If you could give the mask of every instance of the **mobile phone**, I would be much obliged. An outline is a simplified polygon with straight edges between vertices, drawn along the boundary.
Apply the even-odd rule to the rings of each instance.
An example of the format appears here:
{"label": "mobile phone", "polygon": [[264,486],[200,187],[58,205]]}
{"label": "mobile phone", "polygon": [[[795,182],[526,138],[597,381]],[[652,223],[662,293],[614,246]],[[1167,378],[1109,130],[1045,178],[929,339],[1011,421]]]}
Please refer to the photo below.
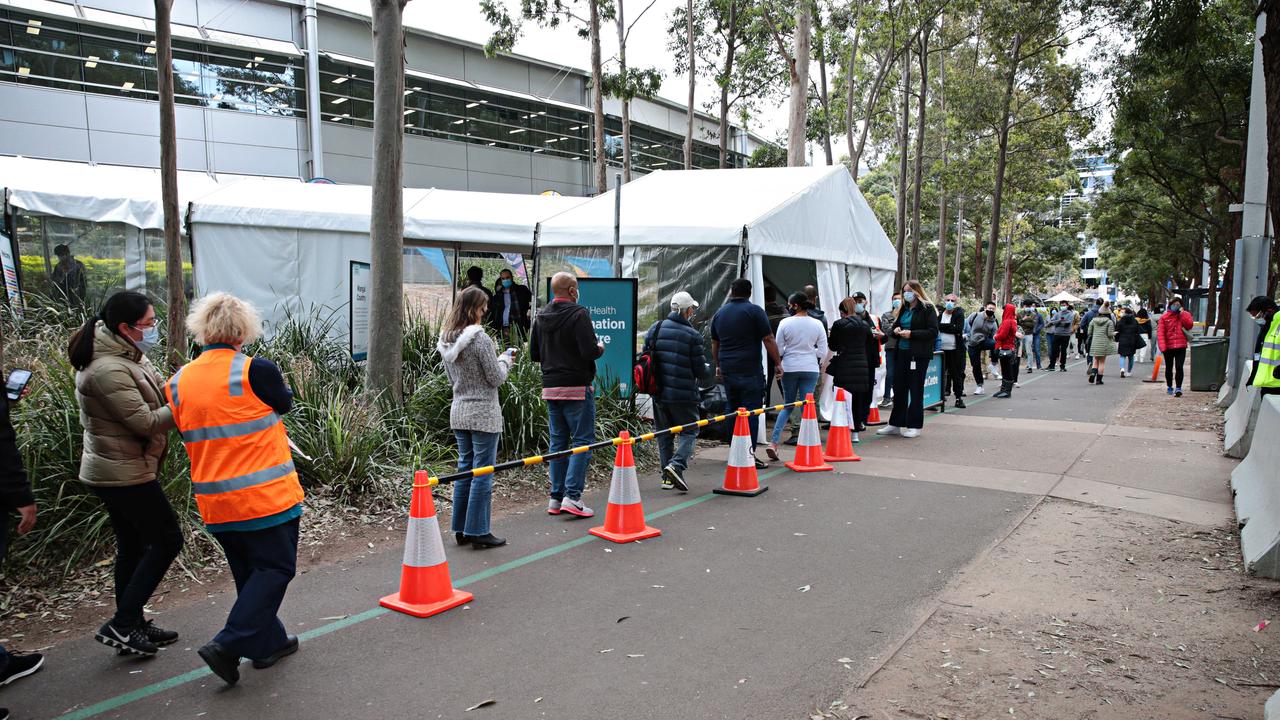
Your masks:
{"label": "mobile phone", "polygon": [[5,387],[7,396],[9,400],[18,400],[26,387],[32,375],[31,370],[19,369],[15,369],[9,374]]}

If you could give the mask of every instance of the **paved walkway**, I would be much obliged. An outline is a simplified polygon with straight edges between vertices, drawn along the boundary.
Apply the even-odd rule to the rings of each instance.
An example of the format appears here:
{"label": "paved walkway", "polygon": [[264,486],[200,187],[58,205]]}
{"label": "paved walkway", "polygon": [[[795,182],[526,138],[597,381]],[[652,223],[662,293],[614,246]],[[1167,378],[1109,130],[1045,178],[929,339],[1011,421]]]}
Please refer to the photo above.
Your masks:
{"label": "paved walkway", "polygon": [[[1225,481],[1233,462],[1218,456],[1216,437],[1115,426],[1108,421],[1143,386],[1136,378],[1090,387],[1078,365],[1073,372],[1028,375],[1011,400],[980,399],[968,411],[930,414],[920,439],[876,438],[857,447],[865,461],[840,466],[838,473],[795,474],[779,467],[763,473],[770,490],[756,499],[712,495],[723,474],[723,448],[704,452],[689,473],[693,492],[683,496],[660,492],[654,477],[641,480],[651,523],[665,531],[660,538],[620,547],[585,534],[591,524],[529,512],[504,518],[495,529],[512,543],[492,551],[449,550],[453,578],[477,595],[473,604],[427,620],[378,610],[377,598],[395,589],[401,553],[395,550],[315,569],[295,581],[282,614],[304,641],[301,652],[267,672],[243,667],[240,685],[226,690],[192,652],[219,627],[232,597],[224,593],[164,616],[164,624],[183,632],[185,640],[147,661],[117,659],[86,637],[52,649],[46,672],[3,692],[2,700],[23,718],[340,717],[773,718],[807,716],[853,680],[871,674],[933,609],[942,591],[1050,495],[1200,523],[1223,523],[1232,512]],[[603,493],[587,500],[603,511]],[[497,703],[466,712],[487,699]]]}

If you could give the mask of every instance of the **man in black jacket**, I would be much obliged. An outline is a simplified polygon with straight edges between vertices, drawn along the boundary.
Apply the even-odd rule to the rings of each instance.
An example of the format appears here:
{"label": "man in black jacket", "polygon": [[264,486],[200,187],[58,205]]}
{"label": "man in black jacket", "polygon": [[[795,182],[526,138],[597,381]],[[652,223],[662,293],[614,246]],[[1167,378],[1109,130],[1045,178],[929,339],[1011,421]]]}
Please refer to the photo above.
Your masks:
{"label": "man in black jacket", "polygon": [[[11,513],[16,510],[21,517],[17,529],[19,534],[25,534],[35,527],[37,510],[30,483],[16,443],[16,434],[11,423],[8,396],[0,389],[0,563],[3,562],[7,548],[8,530]],[[39,654],[25,654],[11,653],[0,645],[0,686],[37,672],[43,664],[43,656]],[[0,707],[0,720],[4,720],[9,717],[9,711]]]}
{"label": "man in black jacket", "polygon": [[656,379],[659,390],[654,400],[654,421],[655,431],[682,424],[685,428],[676,438],[669,434],[658,437],[658,443],[663,489],[675,488],[682,492],[689,491],[683,474],[692,458],[696,444],[697,427],[688,427],[699,420],[700,383],[710,378],[711,368],[706,362],[702,336],[690,323],[700,304],[686,291],[675,293],[670,304],[671,312],[668,317],[655,323],[647,332],[644,344],[645,351],[651,352],[656,366]]}
{"label": "man in black jacket", "polygon": [[[543,386],[542,396],[548,405],[550,439],[549,452],[555,452],[591,444],[595,439],[595,411],[592,384],[595,377],[595,360],[604,354],[604,345],[596,336],[588,310],[578,303],[578,281],[572,274],[561,272],[553,276],[551,282],[553,301],[540,310],[532,328],[530,340],[530,358],[541,365]],[[548,462],[551,485],[548,514],[557,515],[565,512],[578,517],[591,517],[595,513],[581,502],[590,456],[590,451]]]}

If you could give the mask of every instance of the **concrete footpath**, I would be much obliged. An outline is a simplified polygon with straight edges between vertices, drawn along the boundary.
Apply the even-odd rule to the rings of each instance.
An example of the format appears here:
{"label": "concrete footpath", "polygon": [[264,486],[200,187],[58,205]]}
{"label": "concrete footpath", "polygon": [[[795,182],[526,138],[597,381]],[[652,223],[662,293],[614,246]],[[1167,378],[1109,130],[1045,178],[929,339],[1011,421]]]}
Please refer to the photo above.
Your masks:
{"label": "concrete footpath", "polygon": [[[299,654],[264,672],[242,665],[241,684],[229,689],[208,673],[193,651],[219,627],[232,597],[223,593],[163,616],[163,624],[183,633],[183,640],[151,660],[118,659],[85,636],[49,650],[46,671],[0,694],[17,718],[345,717],[772,718],[807,717],[822,703],[875,672],[936,608],[942,593],[1049,495],[1202,524],[1217,524],[1231,518],[1226,479],[1235,462],[1216,456],[1217,439],[1203,434],[1115,426],[1108,422],[1139,387],[1139,379],[1111,380],[1103,387],[1088,386],[1079,363],[1070,372],[1027,374],[1011,400],[975,399],[969,410],[929,415],[921,439],[877,438],[856,447],[864,462],[843,464],[833,473],[795,474],[778,466],[761,474],[770,491],[754,499],[712,495],[723,474],[724,448],[702,452],[689,474],[692,492],[681,496],[657,490],[657,478],[641,478],[646,509],[661,538],[618,546],[585,534],[596,522],[545,516],[537,507],[502,519],[495,528],[511,545],[487,552],[456,548],[445,538],[455,584],[476,593],[473,604],[424,621],[380,610],[376,599],[396,588],[402,555],[398,549],[314,569],[294,582],[281,616],[305,640]],[[606,499],[601,492],[587,500],[602,516]]]}

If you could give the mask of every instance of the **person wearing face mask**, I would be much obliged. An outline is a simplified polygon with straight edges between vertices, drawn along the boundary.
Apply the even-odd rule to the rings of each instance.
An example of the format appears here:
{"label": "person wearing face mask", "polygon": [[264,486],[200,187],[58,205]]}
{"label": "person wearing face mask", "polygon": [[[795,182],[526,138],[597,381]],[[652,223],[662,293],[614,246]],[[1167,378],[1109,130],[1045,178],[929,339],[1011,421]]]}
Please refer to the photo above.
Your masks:
{"label": "person wearing face mask", "polygon": [[1055,361],[1059,366],[1059,370],[1064,372],[1071,338],[1077,319],[1076,313],[1068,302],[1063,301],[1051,317],[1048,325],[1050,343],[1049,366],[1050,371],[1054,370]]}
{"label": "person wearing face mask", "polygon": [[528,286],[516,283],[512,271],[504,267],[500,273],[489,303],[489,324],[500,336],[508,346],[517,346],[528,333],[530,325],[530,312],[532,301],[532,293]]}
{"label": "person wearing face mask", "polygon": [[905,438],[919,437],[923,424],[923,392],[927,368],[933,354],[939,328],[937,312],[918,280],[909,280],[903,287],[903,300],[890,333],[900,340],[895,360],[898,366],[895,371],[895,404],[888,424],[876,433],[880,435],[900,435]]}
{"label": "person wearing face mask", "polygon": [[1178,397],[1182,396],[1182,384],[1184,377],[1184,365],[1189,344],[1188,334],[1194,323],[1194,319],[1190,313],[1182,309],[1182,298],[1175,295],[1158,321],[1157,334],[1160,348],[1163,354],[1165,364],[1166,394]]}
{"label": "person wearing face mask", "polygon": [[985,393],[982,353],[994,350],[994,338],[998,328],[998,322],[996,318],[996,307],[994,303],[987,303],[984,309],[973,314],[968,320],[969,331],[966,343],[970,363],[972,367],[976,386],[974,392],[975,396]]}
{"label": "person wearing face mask", "polygon": [[887,407],[893,403],[893,394],[895,363],[895,355],[898,343],[898,339],[889,332],[893,324],[902,302],[902,294],[896,293],[892,296],[890,309],[881,315],[879,329],[883,335],[885,366],[885,381],[883,397],[880,407]]}
{"label": "person wearing face mask", "polygon": [[870,329],[871,336],[875,342],[875,346],[868,358],[870,370],[869,374],[868,407],[860,422],[863,426],[869,417],[871,403],[874,403],[874,393],[876,386],[876,370],[881,367],[881,349],[884,339],[884,335],[879,325],[879,317],[872,314],[870,310],[871,306],[867,295],[861,291],[856,291],[853,296],[855,303],[855,315],[864,321]]}
{"label": "person wearing face mask", "polygon": [[1280,395],[1280,312],[1277,312],[1277,304],[1272,298],[1264,296],[1256,296],[1245,309],[1257,325],[1257,337],[1255,347],[1253,367],[1247,384],[1257,387],[1261,395]]}
{"label": "person wearing face mask", "polygon": [[965,350],[964,345],[964,311],[958,304],[958,297],[952,292],[946,296],[939,320],[939,333],[943,362],[942,389],[944,405],[948,396],[954,396],[956,409],[965,409],[964,392]]}
{"label": "person wearing face mask", "polygon": [[84,429],[79,479],[104,503],[118,544],[114,570],[116,612],[97,632],[94,639],[125,654],[152,657],[160,647],[177,641],[178,633],[160,628],[144,617],[144,608],[183,546],[183,535],[174,512],[156,477],[168,445],[167,431],[175,427],[174,418],[164,399],[163,380],[144,354],[158,343],[158,323],[152,303],[141,293],[126,291],[112,294],[98,314],[90,318],[72,337],[67,351],[71,366],[76,370],[75,385],[81,423]]}
{"label": "person wearing face mask", "polygon": [[875,374],[871,358],[878,355],[879,344],[872,332],[872,327],[863,317],[866,307],[853,296],[842,301],[839,307],[841,318],[835,322],[831,328],[826,372],[833,377],[835,387],[844,389],[849,397],[849,410],[854,442],[860,442],[859,433],[864,432],[870,404],[870,378]]}
{"label": "person wearing face mask", "polygon": [[1116,331],[1116,324],[1112,316],[1112,310],[1109,303],[1105,302],[1097,307],[1097,313],[1089,323],[1087,351],[1092,360],[1091,366],[1088,373],[1088,382],[1100,385],[1104,384],[1104,376],[1107,357],[1117,354]]}
{"label": "person wearing face mask", "polygon": [[[688,492],[684,473],[691,461],[695,450],[699,417],[700,385],[712,377],[712,369],[706,362],[702,334],[690,323],[700,305],[688,292],[680,291],[671,298],[669,316],[654,323],[646,333],[642,352],[651,353],[656,366],[658,392],[653,399],[654,427],[656,431],[679,425],[686,429],[677,435],[667,434],[657,438],[662,488]],[[756,367],[761,367],[757,358]]]}

